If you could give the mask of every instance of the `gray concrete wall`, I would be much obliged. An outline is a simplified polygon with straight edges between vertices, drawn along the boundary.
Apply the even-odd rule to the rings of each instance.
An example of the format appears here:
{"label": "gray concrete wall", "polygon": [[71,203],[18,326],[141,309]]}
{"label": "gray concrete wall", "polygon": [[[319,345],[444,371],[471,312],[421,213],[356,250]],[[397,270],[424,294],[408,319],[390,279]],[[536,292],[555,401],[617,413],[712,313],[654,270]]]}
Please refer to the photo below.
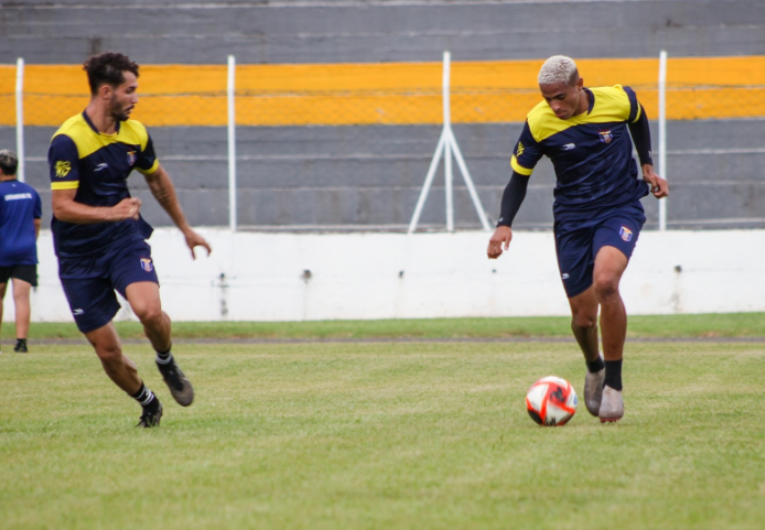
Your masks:
{"label": "gray concrete wall", "polygon": [[[761,0],[678,0],[533,2],[401,1],[207,2],[188,0],[175,2],[59,1],[26,0],[23,4],[4,3],[0,11],[0,63],[12,63],[20,55],[30,64],[77,64],[94,52],[120,49],[142,64],[222,64],[229,53],[241,64],[438,61],[444,48],[452,51],[453,60],[540,58],[561,52],[577,57],[646,57],[667,48],[673,56],[707,56],[765,54],[765,3]],[[439,134],[438,127],[238,128],[239,224],[260,227],[329,227],[400,228],[408,225]],[[765,120],[669,123],[669,177],[673,187],[668,207],[671,227],[765,227],[765,181],[763,177]],[[224,225],[228,223],[226,133],[222,128],[166,128],[151,130],[161,159],[175,180],[183,206],[194,225]],[[507,162],[521,124],[457,126],[455,132],[488,213],[496,217],[501,193],[509,175]],[[549,228],[553,178],[549,163],[543,162],[535,173],[531,189],[517,221],[518,227]],[[47,170],[44,161],[52,128],[26,128],[27,180],[48,196]],[[480,226],[455,165],[457,227]],[[439,177],[421,218],[424,226],[444,226],[443,180]],[[169,224],[137,174],[130,178],[137,195],[146,198],[145,216],[158,227]],[[15,131],[0,127],[0,146],[15,146]],[[651,226],[656,224],[656,201],[645,200]]]}
{"label": "gray concrete wall", "polygon": [[546,57],[556,52],[578,57],[607,57],[656,56],[662,48],[677,56],[765,54],[763,32],[765,2],[754,0],[534,1],[360,0],[339,1],[213,2],[206,0],[145,1],[85,0],[26,0],[20,3],[4,3],[0,15],[0,62],[9,62],[21,53],[30,63],[78,63],[94,52],[119,49],[141,63],[224,64],[227,54],[235,54],[241,64],[416,61],[439,60],[443,50],[450,49],[455,60],[478,60]]}

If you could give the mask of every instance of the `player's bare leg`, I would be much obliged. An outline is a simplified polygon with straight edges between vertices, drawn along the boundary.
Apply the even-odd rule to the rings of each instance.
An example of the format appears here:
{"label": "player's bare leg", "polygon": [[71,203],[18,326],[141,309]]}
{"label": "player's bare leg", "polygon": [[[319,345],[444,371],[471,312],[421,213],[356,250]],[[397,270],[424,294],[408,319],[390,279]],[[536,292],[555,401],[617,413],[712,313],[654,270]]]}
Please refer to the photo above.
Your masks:
{"label": "player's bare leg", "polygon": [[117,386],[130,395],[135,394],[140,388],[142,384],[134,364],[130,359],[123,354],[120,341],[112,322],[93,331],[84,334],[94,348],[97,355],[107,375]]}
{"label": "player's bare leg", "polygon": [[31,316],[30,301],[31,284],[15,277],[12,281],[15,312],[16,335],[17,343],[14,349],[17,353],[27,353],[27,346],[26,341],[29,329]]}
{"label": "player's bare leg", "polygon": [[129,285],[126,289],[127,298],[133,312],[138,318],[143,326],[145,334],[156,351],[164,352],[171,348],[171,322],[169,316],[162,311],[158,284],[151,282],[137,282]]}
{"label": "player's bare leg", "polygon": [[602,357],[599,352],[597,319],[598,315],[598,303],[593,286],[585,291],[569,299],[572,315],[571,329],[583,353],[587,366],[584,389],[584,400],[588,411],[594,416],[598,416],[601,404],[603,387],[605,378],[605,366]]}
{"label": "player's bare leg", "polygon": [[621,373],[624,344],[626,339],[627,319],[626,310],[619,291],[619,283],[628,263],[627,257],[615,247],[603,246],[596,255],[593,276],[593,288],[601,309],[600,323],[606,368],[605,382],[599,414],[601,422],[611,422],[619,420],[624,414]]}
{"label": "player's bare leg", "polygon": [[162,311],[158,284],[151,282],[136,282],[129,285],[126,289],[127,298],[135,315],[139,318],[149,339],[157,354],[156,364],[174,399],[182,406],[188,406],[193,402],[194,392],[192,385],[178,366],[171,353],[171,322],[169,316]]}
{"label": "player's bare leg", "polygon": [[138,375],[135,364],[122,351],[121,345],[115,326],[111,322],[93,331],[84,334],[94,348],[106,373],[115,384],[141,404],[143,412],[138,424],[141,427],[153,427],[159,425],[162,414],[162,405],[155,396],[144,384]]}

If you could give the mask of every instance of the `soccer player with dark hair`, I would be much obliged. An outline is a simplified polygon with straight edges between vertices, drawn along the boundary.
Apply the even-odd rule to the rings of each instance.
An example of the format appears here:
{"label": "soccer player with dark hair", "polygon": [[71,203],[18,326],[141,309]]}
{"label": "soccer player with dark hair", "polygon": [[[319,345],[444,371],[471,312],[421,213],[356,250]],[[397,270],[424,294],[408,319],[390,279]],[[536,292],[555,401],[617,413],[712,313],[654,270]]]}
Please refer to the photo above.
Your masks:
{"label": "soccer player with dark hair", "polygon": [[[619,290],[619,284],[646,218],[640,199],[651,191],[657,199],[668,196],[668,182],[655,173],[651,157],[648,119],[633,90],[623,86],[586,88],[573,60],[564,56],[552,56],[544,63],[539,72],[538,83],[544,100],[530,111],[511,160],[513,174],[503,194],[500,218],[487,250],[489,259],[496,259],[507,249],[512,238],[512,223],[525,196],[530,175],[541,156],[547,156],[553,164],[557,181],[554,193],[554,230],[559,268],[572,313],[572,331],[584,355],[587,367],[584,394],[587,410],[605,423],[623,418],[622,362],[628,317]],[[633,140],[640,162],[643,180],[638,179],[638,168],[632,157]],[[599,352],[598,321],[599,312],[603,354]]]}
{"label": "soccer player with dark hair", "polygon": [[3,149],[0,153],[0,324],[2,324],[3,302],[9,280],[12,280],[12,285],[15,313],[16,339],[14,351],[20,353],[28,353],[27,337],[30,325],[30,289],[37,286],[37,253],[36,244],[41,222],[41,198],[34,188],[17,180],[18,157],[14,152]]}
{"label": "soccer player with dark hair", "polygon": [[182,406],[190,406],[194,396],[193,387],[178,366],[171,352],[171,321],[161,307],[158,279],[147,240],[154,229],[140,216],[141,200],[131,197],[126,180],[134,168],[143,174],[153,195],[183,234],[194,259],[196,247],[201,246],[210,252],[210,245],[189,226],[178,200],[171,180],[157,160],[151,138],[144,125],[128,118],[138,101],[138,65],[120,53],[104,53],[87,60],[84,64],[91,90],[91,99],[85,111],[67,120],[53,136],[48,155],[52,193],[52,228],[55,250],[59,260],[59,275],[77,326],[94,348],[106,373],[114,383],[141,404],[143,411],[138,426],[147,427],[159,425],[163,410],[158,398],[144,384],[131,360],[124,355],[112,320],[120,307],[114,291],[126,298],[156,353],[156,364],[174,399]]}

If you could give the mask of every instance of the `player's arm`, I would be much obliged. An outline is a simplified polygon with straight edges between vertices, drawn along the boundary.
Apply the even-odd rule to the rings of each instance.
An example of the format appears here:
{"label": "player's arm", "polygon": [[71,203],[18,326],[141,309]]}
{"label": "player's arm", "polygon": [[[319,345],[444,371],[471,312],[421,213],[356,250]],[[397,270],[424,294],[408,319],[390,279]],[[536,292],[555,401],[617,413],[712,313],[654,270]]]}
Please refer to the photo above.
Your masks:
{"label": "player's arm", "polygon": [[117,222],[132,218],[138,220],[141,203],[140,199],[134,198],[126,198],[113,207],[99,207],[89,206],[75,201],[76,189],[53,189],[52,194],[52,208],[53,214],[58,220],[75,224],[92,224],[104,222]]}
{"label": "player's arm", "polygon": [[490,259],[496,259],[507,249],[512,238],[512,223],[519,210],[522,203],[526,196],[529,180],[529,176],[520,174],[514,171],[508,184],[503,193],[500,214],[496,229],[489,243],[487,254]]}
{"label": "player's arm", "polygon": [[191,251],[193,257],[195,260],[195,247],[200,246],[206,249],[209,256],[211,248],[207,241],[193,230],[188,223],[182,210],[173,184],[169,176],[162,166],[157,163],[155,171],[148,173],[144,173],[145,178],[152,194],[161,206],[184,235],[187,244]]}
{"label": "player's arm", "polygon": [[487,251],[488,259],[497,259],[504,251],[508,250],[512,235],[511,225],[526,195],[530,177],[536,164],[543,154],[542,148],[532,133],[528,119],[516,145],[510,163],[513,173],[503,193],[499,219],[494,233],[490,239]]}
{"label": "player's arm", "polygon": [[132,218],[138,219],[141,201],[134,198],[126,198],[116,205],[111,207],[91,206],[75,201],[80,178],[79,171],[79,160],[77,148],[73,140],[65,135],[58,135],[53,138],[48,154],[49,167],[52,195],[52,214],[60,221],[76,224],[92,224],[104,222],[117,222]]}
{"label": "player's arm", "polygon": [[34,218],[35,239],[39,239],[39,234],[41,227],[41,220],[40,218],[36,218],[35,220]]}
{"label": "player's arm", "polygon": [[654,172],[653,162],[651,156],[651,138],[650,134],[649,121],[644,108],[636,99],[634,103],[637,107],[637,119],[628,122],[629,129],[636,149],[642,170],[643,178],[649,185],[653,194],[657,198],[665,197],[669,194],[667,181]]}

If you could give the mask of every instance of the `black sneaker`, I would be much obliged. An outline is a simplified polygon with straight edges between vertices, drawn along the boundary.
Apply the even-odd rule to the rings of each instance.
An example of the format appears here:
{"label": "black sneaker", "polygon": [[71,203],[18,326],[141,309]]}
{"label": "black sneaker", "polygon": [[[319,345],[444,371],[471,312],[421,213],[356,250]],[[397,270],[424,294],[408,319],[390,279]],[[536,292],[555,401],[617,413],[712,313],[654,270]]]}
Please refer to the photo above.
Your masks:
{"label": "black sneaker", "polygon": [[182,406],[186,407],[192,404],[194,397],[194,391],[190,382],[181,370],[176,364],[173,358],[169,363],[165,364],[157,362],[157,366],[174,399]]}
{"label": "black sneaker", "polygon": [[152,407],[147,407],[143,408],[143,413],[140,418],[139,422],[136,427],[150,428],[152,427],[159,426],[163,411],[161,403],[157,399],[157,404],[156,408]]}
{"label": "black sneaker", "polygon": [[18,353],[28,353],[28,348],[26,342],[27,341],[18,341],[17,339],[17,342],[14,348],[14,351]]}

